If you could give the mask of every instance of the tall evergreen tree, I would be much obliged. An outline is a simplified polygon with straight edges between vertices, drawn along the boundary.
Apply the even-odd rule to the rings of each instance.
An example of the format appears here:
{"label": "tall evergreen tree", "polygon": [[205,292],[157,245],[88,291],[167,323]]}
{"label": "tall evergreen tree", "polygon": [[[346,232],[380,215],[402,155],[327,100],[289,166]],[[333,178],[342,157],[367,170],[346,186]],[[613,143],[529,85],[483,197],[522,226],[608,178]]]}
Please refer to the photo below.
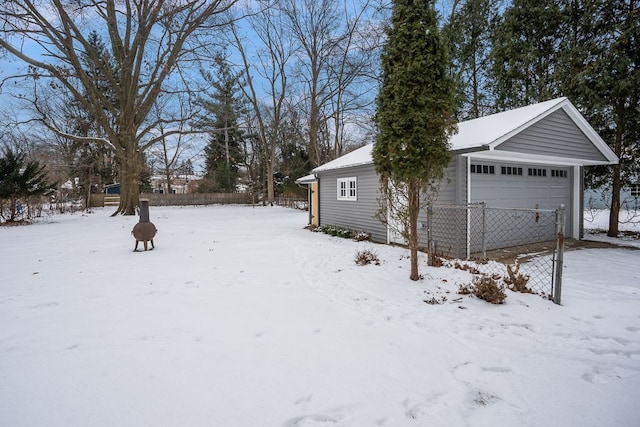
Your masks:
{"label": "tall evergreen tree", "polygon": [[239,120],[243,107],[241,102],[240,89],[241,74],[234,74],[224,56],[220,55],[214,63],[217,78],[208,73],[204,73],[205,78],[213,86],[213,91],[210,95],[210,99],[201,101],[207,115],[203,121],[203,125],[210,130],[210,138],[205,150],[205,182],[201,190],[219,192],[235,192],[237,183],[239,167],[242,160],[242,141],[243,133],[239,128]]}
{"label": "tall evergreen tree", "polygon": [[512,5],[505,10],[494,31],[492,46],[492,75],[497,107],[501,110],[520,107],[553,98],[559,95],[561,91],[559,83],[554,75],[559,49],[560,31],[563,18],[559,2],[555,0],[513,0]]}
{"label": "tall evergreen tree", "polygon": [[582,76],[588,82],[579,87],[582,89],[578,95],[588,118],[603,138],[608,143],[620,160],[619,164],[609,168],[591,171],[591,178],[600,177],[599,181],[611,185],[611,202],[608,235],[614,237],[618,235],[619,228],[620,195],[622,187],[640,181],[640,0],[594,0],[585,4],[590,4],[593,11],[591,22],[584,23],[591,31],[589,47]]}
{"label": "tall evergreen tree", "polygon": [[638,181],[640,174],[640,74],[638,68],[640,53],[640,0],[515,0],[505,13],[496,29],[492,54],[494,62],[493,70],[498,106],[503,108],[516,107],[562,95],[568,96],[594,128],[613,150],[620,160],[618,165],[587,168],[586,181],[590,187],[611,186],[611,209],[608,234],[615,237],[618,233],[618,218],[620,207],[620,192],[623,187]]}
{"label": "tall evergreen tree", "polygon": [[489,0],[467,0],[460,7],[453,12],[450,20],[443,30],[449,44],[453,73],[456,77],[457,88],[456,93],[459,109],[459,115],[461,120],[477,118],[494,112],[495,108],[491,86],[492,82],[489,77],[491,69],[491,42],[493,23],[497,18],[501,1]]}
{"label": "tall evergreen tree", "polygon": [[[442,178],[444,169],[450,160],[448,137],[455,131],[455,103],[453,81],[448,72],[449,68],[447,50],[438,30],[438,20],[433,1],[425,0],[398,0],[394,2],[391,21],[381,59],[382,65],[382,85],[378,96],[376,120],[379,130],[373,150],[374,165],[381,179],[381,187],[385,196],[382,217],[395,216],[394,220],[401,223],[401,231],[411,250],[411,280],[419,280],[417,256],[418,244],[418,216],[420,209],[421,197],[433,182]],[[404,200],[398,201],[399,194],[406,194]]]}
{"label": "tall evergreen tree", "polygon": [[[65,118],[71,122],[71,133],[87,139],[81,141],[70,139],[69,142],[74,155],[70,165],[71,178],[75,182],[77,177],[77,189],[81,191],[85,199],[85,206],[89,206],[89,198],[92,190],[101,191],[104,184],[117,182],[117,171],[115,153],[112,146],[97,143],[87,138],[91,135],[103,135],[104,133],[92,112],[85,108],[82,102],[70,97],[69,102],[63,107]],[[118,105],[117,95],[112,83],[105,73],[105,69],[118,82],[119,68],[101,37],[94,29],[87,37],[87,41],[97,55],[91,56],[84,53],[80,55],[83,69],[95,82],[96,87],[103,93],[105,105],[103,109],[105,115],[111,116],[110,108]],[[115,124],[115,117],[111,117],[110,121]],[[84,99],[89,100],[85,90]]]}

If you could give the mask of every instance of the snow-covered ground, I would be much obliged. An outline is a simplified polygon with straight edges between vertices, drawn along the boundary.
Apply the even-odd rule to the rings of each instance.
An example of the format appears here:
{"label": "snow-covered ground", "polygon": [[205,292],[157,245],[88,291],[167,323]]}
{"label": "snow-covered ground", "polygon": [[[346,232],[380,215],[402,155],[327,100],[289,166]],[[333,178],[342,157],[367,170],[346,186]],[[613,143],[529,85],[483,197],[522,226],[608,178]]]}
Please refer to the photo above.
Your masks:
{"label": "snow-covered ground", "polygon": [[[0,420],[2,426],[612,426],[640,426],[640,250],[628,248],[575,250],[565,253],[562,307],[536,296],[509,292],[505,305],[494,305],[455,293],[459,285],[471,282],[471,274],[455,269],[420,266],[424,281],[410,282],[407,252],[401,248],[342,239],[304,230],[308,213],[274,207],[215,206],[180,208],[151,208],[151,219],[159,230],[154,251],[132,253],[134,242],[130,232],[138,217],[109,217],[111,210],[53,217],[30,226],[0,227]],[[377,253],[382,265],[356,266],[355,254],[365,248]],[[431,306],[423,301],[434,297],[445,303]]]}
{"label": "snow-covered ground", "polygon": [[607,236],[607,231],[609,227],[610,210],[606,209],[589,209],[584,212],[584,218],[585,240],[591,240],[612,243],[619,245],[636,247],[640,248],[640,211],[636,210],[622,210],[619,214],[619,229],[620,233],[617,238],[611,238]]}

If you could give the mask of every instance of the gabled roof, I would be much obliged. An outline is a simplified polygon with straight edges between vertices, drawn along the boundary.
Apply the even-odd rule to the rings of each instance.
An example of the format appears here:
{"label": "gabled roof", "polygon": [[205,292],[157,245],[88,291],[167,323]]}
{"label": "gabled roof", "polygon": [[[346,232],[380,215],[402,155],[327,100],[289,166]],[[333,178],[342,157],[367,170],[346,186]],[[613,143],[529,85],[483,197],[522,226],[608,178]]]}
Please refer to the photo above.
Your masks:
{"label": "gabled roof", "polygon": [[[589,140],[603,155],[611,163],[617,163],[618,159],[612,151],[586,120],[565,96],[547,101],[479,118],[458,123],[458,133],[450,137],[451,151],[467,151],[492,150],[515,135],[546,117],[559,109],[563,109]],[[373,163],[372,152],[373,144],[369,144],[339,158],[315,168],[313,172],[335,169]]]}

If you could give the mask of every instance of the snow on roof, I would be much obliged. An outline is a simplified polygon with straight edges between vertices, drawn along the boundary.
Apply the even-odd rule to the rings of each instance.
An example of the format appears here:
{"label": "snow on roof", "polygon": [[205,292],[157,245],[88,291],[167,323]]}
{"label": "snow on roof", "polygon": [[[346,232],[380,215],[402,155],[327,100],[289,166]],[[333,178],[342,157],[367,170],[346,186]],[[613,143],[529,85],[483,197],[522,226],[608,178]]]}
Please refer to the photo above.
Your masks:
{"label": "snow on roof", "polygon": [[498,141],[502,142],[506,138],[519,131],[527,125],[560,106],[568,98],[562,97],[539,103],[458,123],[458,133],[450,137],[451,147],[454,151],[485,146]]}
{"label": "snow on roof", "polygon": [[313,172],[317,172],[321,171],[368,164],[373,163],[372,154],[373,144],[369,144],[340,157],[334,160],[319,166],[312,170]]}
{"label": "snow on roof", "polygon": [[295,180],[295,183],[300,184],[308,184],[317,181],[317,179],[315,175],[314,174],[310,174],[299,178]]}
{"label": "snow on roof", "polygon": [[[568,113],[596,146],[610,161],[617,162],[612,152],[565,96],[555,99],[478,118],[458,123],[458,132],[450,138],[451,150],[456,151],[465,150],[483,147],[492,148],[544,117],[560,108],[565,108]],[[372,152],[373,144],[370,144],[316,168],[312,172],[343,168],[372,163]]]}

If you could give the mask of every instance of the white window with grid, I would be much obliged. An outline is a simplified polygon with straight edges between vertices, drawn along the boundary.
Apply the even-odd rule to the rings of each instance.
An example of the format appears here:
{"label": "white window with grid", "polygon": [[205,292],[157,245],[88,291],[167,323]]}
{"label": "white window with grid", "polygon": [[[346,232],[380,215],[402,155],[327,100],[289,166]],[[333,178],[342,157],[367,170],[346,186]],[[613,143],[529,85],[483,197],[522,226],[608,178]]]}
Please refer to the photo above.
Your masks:
{"label": "white window with grid", "polygon": [[337,181],[337,200],[357,200],[357,179],[354,177],[347,178],[339,178]]}

